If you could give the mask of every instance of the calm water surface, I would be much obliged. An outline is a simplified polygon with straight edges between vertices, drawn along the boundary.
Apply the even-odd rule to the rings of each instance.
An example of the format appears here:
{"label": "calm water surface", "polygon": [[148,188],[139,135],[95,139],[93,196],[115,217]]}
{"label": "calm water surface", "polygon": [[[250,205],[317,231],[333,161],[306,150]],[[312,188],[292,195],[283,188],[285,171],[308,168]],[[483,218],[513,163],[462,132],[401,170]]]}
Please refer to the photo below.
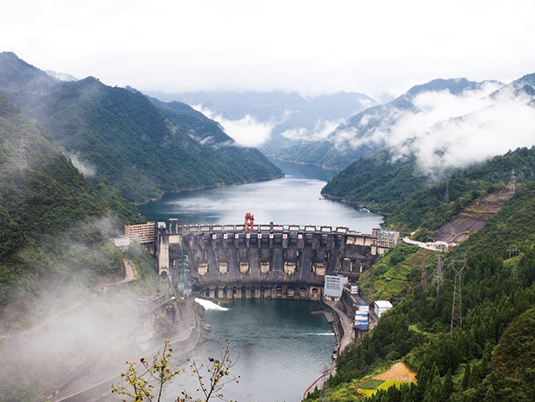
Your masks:
{"label": "calm water surface", "polygon": [[[194,357],[202,363],[207,363],[208,356],[217,357],[219,353],[218,343],[227,340],[232,344],[232,356],[240,356],[231,372],[241,377],[238,384],[228,384],[224,389],[225,399],[246,402],[300,401],[303,392],[322,372],[331,366],[331,354],[336,341],[331,326],[323,316],[310,313],[322,308],[317,302],[261,299],[248,300],[237,300],[225,305],[226,310],[207,310],[204,317],[206,323],[212,325],[214,341],[204,343]],[[245,212],[254,213],[257,223],[342,226],[364,233],[371,233],[371,229],[382,224],[382,217],[371,213],[360,212],[348,205],[323,199],[319,192],[334,173],[322,169],[274,161],[287,175],[280,179],[250,184],[171,194],[138,207],[140,213],[150,220],[165,221],[169,218],[178,218],[182,224],[243,224]],[[173,381],[166,394],[165,402],[174,401],[181,389],[195,390],[197,386],[191,377],[181,375]]]}
{"label": "calm water surface", "polygon": [[[295,402],[300,401],[304,390],[325,370],[332,366],[331,354],[336,342],[331,326],[323,316],[311,312],[322,309],[318,302],[283,300],[257,299],[241,299],[222,305],[229,309],[224,311],[206,310],[204,318],[205,322],[211,324],[213,329],[209,335],[223,344],[227,339],[231,345],[231,356],[236,363],[231,370],[231,374],[240,376],[239,383],[229,383],[222,389],[225,400],[244,402],[271,402],[280,401]],[[193,378],[180,374],[167,390],[165,401],[169,402],[174,401],[181,389],[197,389],[196,383]],[[208,363],[208,357],[219,357],[219,343],[214,341],[205,343],[194,357],[198,362]]]}
{"label": "calm water surface", "polygon": [[354,207],[334,201],[323,199],[320,194],[321,190],[334,173],[315,167],[298,165],[274,161],[286,174],[285,178],[242,185],[166,194],[160,199],[138,206],[139,212],[149,220],[156,221],[165,221],[169,218],[178,218],[181,224],[243,224],[246,211],[255,214],[255,223],[266,224],[271,222],[282,224],[345,226],[353,230],[365,233],[371,233],[371,229],[382,224],[382,217],[375,214],[356,211]]}

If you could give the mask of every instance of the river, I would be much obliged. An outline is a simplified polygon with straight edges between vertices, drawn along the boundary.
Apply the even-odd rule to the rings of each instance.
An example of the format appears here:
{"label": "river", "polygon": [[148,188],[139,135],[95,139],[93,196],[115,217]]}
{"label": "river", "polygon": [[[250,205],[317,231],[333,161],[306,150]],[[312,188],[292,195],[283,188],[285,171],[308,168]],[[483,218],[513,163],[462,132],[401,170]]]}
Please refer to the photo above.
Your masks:
{"label": "river", "polygon": [[[231,346],[230,352],[232,360],[235,364],[231,369],[230,377],[239,376],[238,383],[234,382],[225,385],[222,390],[225,400],[245,402],[273,402],[278,401],[299,402],[306,388],[324,371],[332,366],[332,352],[336,343],[332,325],[328,323],[322,314],[312,314],[322,309],[318,302],[274,299],[239,299],[227,304],[222,304],[223,309],[206,310],[204,314],[204,322],[210,324],[213,330],[208,334],[217,341],[205,342],[192,358],[199,362],[209,366],[208,357],[219,357],[221,348],[227,339]],[[199,387],[195,379],[186,373],[178,376],[166,390],[164,402],[173,402],[182,389],[194,390]],[[198,392],[194,396],[201,396]]]}
{"label": "river", "polygon": [[[272,402],[277,401],[298,402],[306,388],[325,370],[329,369],[332,363],[331,356],[336,340],[331,326],[322,314],[311,314],[322,308],[317,302],[261,299],[234,300],[215,310],[205,310],[204,322],[212,326],[211,335],[216,341],[204,343],[193,357],[205,365],[209,356],[217,357],[219,353],[218,345],[228,340],[231,345],[231,353],[236,362],[231,374],[240,376],[239,383],[227,384],[223,390],[225,399],[243,402]],[[359,211],[349,205],[325,199],[319,194],[322,188],[334,174],[320,168],[273,161],[285,172],[285,178],[248,184],[169,194],[138,207],[140,213],[150,220],[165,221],[169,218],[178,218],[181,224],[242,224],[246,212],[254,213],[257,223],[342,226],[364,233],[371,233],[371,229],[382,224],[382,217],[376,214]],[[182,374],[167,389],[164,401],[173,402],[182,389],[193,390],[197,387],[192,377]]]}
{"label": "river", "polygon": [[255,223],[266,224],[271,223],[282,224],[345,226],[352,230],[371,234],[371,229],[380,225],[383,220],[381,216],[372,213],[360,212],[352,206],[335,201],[324,199],[319,193],[334,173],[314,166],[306,166],[274,161],[286,174],[284,178],[241,185],[165,194],[162,198],[137,206],[140,213],[150,221],[165,221],[169,218],[177,218],[182,225],[199,224],[243,224],[246,211],[255,214]]}

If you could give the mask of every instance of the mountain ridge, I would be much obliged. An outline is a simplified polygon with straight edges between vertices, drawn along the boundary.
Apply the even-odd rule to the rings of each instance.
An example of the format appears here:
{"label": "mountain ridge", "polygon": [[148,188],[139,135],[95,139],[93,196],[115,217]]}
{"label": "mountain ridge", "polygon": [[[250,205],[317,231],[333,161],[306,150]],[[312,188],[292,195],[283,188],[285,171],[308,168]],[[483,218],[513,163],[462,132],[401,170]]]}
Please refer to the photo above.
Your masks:
{"label": "mountain ridge", "polygon": [[[74,154],[83,163],[87,164],[123,193],[128,200],[139,202],[159,196],[165,192],[249,182],[278,177],[283,173],[256,149],[239,147],[214,123],[210,127],[213,133],[217,134],[219,144],[204,144],[201,134],[191,135],[192,125],[195,121],[202,131],[210,125],[209,120],[198,116],[193,120],[192,109],[189,114],[173,112],[161,104],[157,106],[141,93],[122,88],[106,86],[93,76],[77,81],[58,81],[40,70],[19,59],[13,53],[0,53],[0,90],[4,90],[10,99],[21,108],[30,119],[41,127],[70,154]],[[186,118],[182,124],[177,118]]]}

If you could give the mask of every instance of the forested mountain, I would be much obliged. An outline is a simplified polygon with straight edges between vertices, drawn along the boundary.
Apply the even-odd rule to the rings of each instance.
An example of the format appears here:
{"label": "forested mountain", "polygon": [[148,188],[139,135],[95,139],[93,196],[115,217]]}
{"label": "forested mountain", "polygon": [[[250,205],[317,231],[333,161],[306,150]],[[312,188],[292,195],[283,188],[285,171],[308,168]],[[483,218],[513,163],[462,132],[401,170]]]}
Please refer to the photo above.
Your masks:
{"label": "forested mountain", "polygon": [[[107,239],[120,228],[120,223],[134,223],[138,221],[138,213],[134,206],[123,199],[117,191],[104,181],[86,179],[60,151],[54,147],[41,131],[33,126],[15,105],[9,102],[4,94],[0,92],[0,219],[2,223],[0,229],[0,313],[10,300],[13,304],[20,297],[19,303],[29,303],[43,291],[41,285],[50,281],[65,281],[77,274],[79,281],[94,284],[99,282],[99,275],[113,274],[121,269],[120,256]],[[79,251],[86,250],[87,254],[83,256],[63,244],[62,238],[69,232],[71,236],[69,244],[78,243]],[[94,223],[99,220],[107,220],[110,233]],[[69,260],[79,258],[77,262],[59,262],[70,253]]]}
{"label": "forested mountain", "polygon": [[[141,201],[161,195],[163,192],[247,182],[276,177],[283,173],[255,149],[239,147],[214,124],[185,105],[157,106],[141,93],[121,88],[112,88],[91,77],[79,81],[61,82],[19,59],[13,53],[0,53],[0,87],[14,103],[20,106],[25,114],[37,124],[75,160],[80,162],[82,170],[95,172],[106,179],[130,201]],[[210,141],[205,130],[210,129]]]}
{"label": "forested mountain", "polygon": [[[144,222],[133,204],[125,200],[116,189],[104,180],[95,176],[85,178],[54,144],[47,135],[37,128],[0,91],[0,361],[0,401],[42,401],[63,381],[79,369],[105,345],[132,326],[133,301],[151,287],[143,278],[154,278],[153,263],[136,243],[124,254],[108,240],[124,230],[123,224]],[[138,281],[127,288],[108,292],[97,300],[89,297],[97,286],[124,279],[123,261],[126,257],[135,265]]]}
{"label": "forested mountain", "polygon": [[[331,180],[322,191],[324,195],[374,208],[387,215],[386,224],[403,230],[412,231],[419,227],[436,230],[469,203],[494,185],[499,186],[510,181],[513,169],[519,182],[532,181],[535,173],[533,167],[534,156],[532,127],[535,122],[535,74],[529,74],[481,98],[467,96],[464,91],[477,89],[478,85],[464,80],[436,81],[426,85],[415,87],[405,95],[392,103],[398,112],[388,112],[402,121],[391,135],[381,135],[374,143],[385,147],[370,156],[356,159]],[[449,115],[444,113],[426,111],[426,107],[437,109],[452,107],[458,93],[464,94],[462,104],[472,104],[471,112],[436,123],[436,116]],[[418,113],[398,114],[401,109],[408,111],[415,109]],[[367,110],[354,118],[364,120]],[[441,90],[446,88],[447,92],[433,93],[428,90]],[[376,124],[384,125],[384,118]],[[467,110],[461,105],[459,112]]]}
{"label": "forested mountain", "polygon": [[490,95],[493,98],[497,98],[501,95],[505,93],[508,95],[511,94],[519,97],[523,96],[531,100],[535,97],[535,73],[531,74],[528,74],[508,84],[497,90]]}
{"label": "forested mountain", "polygon": [[390,154],[386,149],[372,157],[358,160],[349,166],[332,179],[322,190],[323,195],[370,207],[386,215],[385,225],[405,231],[413,231],[419,228],[425,229],[426,236],[437,230],[471,202],[487,192],[508,185],[512,178],[513,169],[516,183],[532,182],[535,178],[535,147],[517,149],[504,155],[499,155],[486,162],[475,165],[467,169],[458,169],[450,171],[450,176],[437,182],[421,172],[414,157],[408,157],[392,163]]}
{"label": "forested mountain", "polygon": [[[425,166],[418,151],[418,137],[408,139],[398,147],[386,148],[370,157],[357,160],[332,179],[323,190],[324,194],[374,208],[386,214],[385,225],[413,233],[413,238],[426,242],[435,235],[436,231],[460,213],[474,215],[476,219],[484,219],[485,212],[474,208],[475,203],[505,192],[508,198],[495,216],[486,221],[483,227],[458,246],[442,256],[443,279],[439,280],[437,253],[404,244],[390,252],[361,277],[360,288],[367,300],[390,299],[395,307],[382,316],[377,325],[362,342],[341,354],[337,361],[337,372],[323,389],[310,394],[309,400],[349,401],[363,398],[358,386],[401,360],[417,373],[417,382],[377,391],[368,401],[376,402],[532,401],[535,397],[532,368],[535,364],[535,356],[527,349],[535,343],[535,236],[532,229],[535,224],[535,150],[532,137],[527,136],[530,147],[521,147],[487,160],[444,167],[441,159],[448,151],[446,147],[434,152],[435,170]],[[510,128],[500,138],[492,135],[492,120],[473,119],[485,127],[488,142],[499,140],[511,144],[519,125],[529,133],[533,106],[533,75],[528,75],[491,94],[492,99],[507,98]],[[474,116],[453,119],[454,124],[464,128],[465,137],[474,134],[464,123]],[[468,154],[489,145],[481,141],[464,151]],[[513,116],[519,109],[530,118],[515,122]],[[498,106],[491,105],[488,112],[499,114]],[[462,308],[459,312],[459,288],[462,287]],[[454,274],[463,267],[462,275]]]}
{"label": "forested mountain", "polygon": [[163,99],[175,99],[200,106],[219,116],[223,122],[231,123],[250,117],[270,128],[271,136],[260,148],[268,154],[280,159],[301,163],[318,165],[331,169],[339,170],[357,159],[371,155],[386,146],[398,137],[397,131],[407,131],[404,125],[408,117],[420,115],[420,125],[417,129],[427,129],[445,119],[452,117],[441,104],[437,104],[434,96],[450,97],[455,98],[461,103],[464,98],[484,96],[486,88],[495,89],[502,85],[496,82],[474,82],[461,77],[460,79],[437,79],[422,85],[415,86],[398,98],[384,105],[380,105],[361,94],[342,93],[304,99],[297,94],[266,93],[218,93],[202,92],[167,95],[163,94],[154,95]]}

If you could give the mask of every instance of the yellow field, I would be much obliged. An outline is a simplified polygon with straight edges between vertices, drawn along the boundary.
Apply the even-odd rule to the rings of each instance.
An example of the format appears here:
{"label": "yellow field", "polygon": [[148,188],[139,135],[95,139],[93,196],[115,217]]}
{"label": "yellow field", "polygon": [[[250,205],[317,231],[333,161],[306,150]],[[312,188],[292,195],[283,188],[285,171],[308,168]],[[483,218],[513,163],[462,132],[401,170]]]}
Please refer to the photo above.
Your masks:
{"label": "yellow field", "polygon": [[[387,389],[393,386],[400,387],[402,384],[407,383],[416,382],[416,375],[403,363],[397,363],[389,370],[364,382],[361,385],[366,388],[364,389],[357,385],[357,391],[367,396],[372,396],[380,389]],[[383,381],[380,384],[379,381]]]}

